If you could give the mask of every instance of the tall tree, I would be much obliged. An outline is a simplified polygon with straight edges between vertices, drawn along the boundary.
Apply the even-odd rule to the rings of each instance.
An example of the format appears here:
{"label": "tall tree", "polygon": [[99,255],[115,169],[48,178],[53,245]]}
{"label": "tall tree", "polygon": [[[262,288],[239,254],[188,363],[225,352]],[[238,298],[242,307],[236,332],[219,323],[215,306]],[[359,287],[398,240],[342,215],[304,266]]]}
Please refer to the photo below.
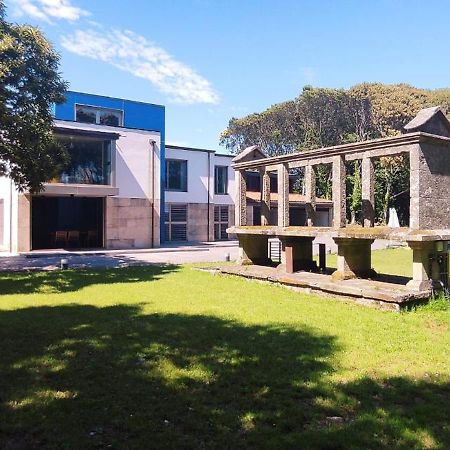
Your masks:
{"label": "tall tree", "polygon": [[[269,156],[288,153],[395,135],[400,133],[403,126],[415,116],[421,108],[441,104],[445,112],[450,112],[450,89],[427,90],[416,88],[407,84],[387,85],[379,83],[363,83],[347,89],[325,89],[306,86],[298,97],[293,100],[274,105],[265,111],[240,118],[231,118],[228,128],[221,134],[221,144],[233,153],[238,153],[247,146],[256,144]],[[399,209],[406,211],[408,207],[407,195],[399,195],[408,191],[408,158],[383,158],[376,162],[377,191],[376,198],[376,213],[378,221],[385,223],[389,206],[395,203]],[[356,221],[359,213],[361,194],[359,168],[352,169],[348,180],[350,197],[348,201],[352,222]],[[318,167],[317,172],[317,193],[327,198],[331,197],[330,172],[326,167]]]}
{"label": "tall tree", "polygon": [[6,21],[4,1],[0,0],[0,175],[9,175],[21,191],[37,192],[42,189],[42,183],[53,177],[67,160],[67,152],[54,139],[52,131],[52,120],[51,107],[53,103],[63,102],[66,85],[58,72],[59,56],[38,29],[27,25],[16,25]]}

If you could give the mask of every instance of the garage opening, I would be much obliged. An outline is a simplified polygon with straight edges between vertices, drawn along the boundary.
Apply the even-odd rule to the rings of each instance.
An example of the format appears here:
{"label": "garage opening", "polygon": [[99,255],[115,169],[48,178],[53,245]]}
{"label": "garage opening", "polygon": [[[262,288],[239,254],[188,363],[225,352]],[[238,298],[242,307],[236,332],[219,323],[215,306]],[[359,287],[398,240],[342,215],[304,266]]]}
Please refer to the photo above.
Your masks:
{"label": "garage opening", "polygon": [[103,248],[104,199],[99,197],[32,197],[32,249],[69,248],[73,249],[88,248]]}

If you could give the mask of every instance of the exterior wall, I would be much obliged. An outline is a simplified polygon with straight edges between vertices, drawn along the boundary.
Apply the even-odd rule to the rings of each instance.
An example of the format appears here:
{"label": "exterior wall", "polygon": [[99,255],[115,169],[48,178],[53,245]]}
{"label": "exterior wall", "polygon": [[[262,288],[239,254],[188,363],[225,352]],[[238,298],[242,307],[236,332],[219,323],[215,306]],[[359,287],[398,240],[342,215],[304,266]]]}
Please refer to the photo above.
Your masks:
{"label": "exterior wall", "polygon": [[[165,191],[165,203],[188,204],[187,235],[187,241],[214,241],[214,205],[229,205],[229,226],[233,225],[231,221],[234,215],[234,198],[235,192],[234,171],[231,167],[232,157],[226,155],[220,156],[211,151],[187,148],[172,147],[168,145],[165,153],[167,159],[187,160],[187,192]],[[228,166],[228,191],[226,195],[214,195],[214,169],[215,165]],[[209,216],[209,229],[208,226],[208,214]],[[209,212],[208,209],[208,199],[209,201]]]}
{"label": "exterior wall", "polygon": [[422,229],[450,229],[450,148],[443,145],[435,145],[426,143],[419,146],[410,154],[411,183],[410,190],[411,195],[410,216],[410,224],[411,228]]}
{"label": "exterior wall", "polygon": [[66,99],[63,104],[55,105],[55,118],[63,120],[75,120],[75,105],[77,104],[116,109],[123,111],[123,121],[124,127],[158,131],[163,133],[165,125],[165,107],[161,105],[157,105],[116,98],[78,92],[72,91],[66,91]]}
{"label": "exterior wall", "polygon": [[[117,182],[123,189],[119,196],[128,196],[132,198],[144,198],[144,194],[149,188],[149,182],[143,174],[149,165],[139,165],[139,158],[146,158],[147,152],[141,152],[138,135],[145,131],[149,131],[158,136],[158,148],[157,152],[159,156],[158,166],[154,173],[159,175],[155,179],[154,189],[158,191],[158,195],[152,196],[155,200],[154,205],[164,204],[165,166],[165,106],[153,104],[72,91],[67,91],[65,103],[54,106],[54,114],[56,119],[71,121],[75,121],[75,108],[76,104],[88,105],[98,107],[117,109],[123,111],[123,127],[97,126],[101,129],[117,130],[128,139],[129,144],[123,154],[128,156],[121,162],[122,153],[118,152],[117,165]],[[149,144],[148,139],[143,145],[147,149]],[[118,142],[119,146],[124,144],[122,138]],[[154,214],[161,218],[160,210]],[[137,129],[136,132],[130,129]],[[132,133],[136,133],[133,138]]]}
{"label": "exterior wall", "polygon": [[17,215],[17,248],[13,251],[24,252],[31,250],[31,208],[30,195],[18,194]]}
{"label": "exterior wall", "polygon": [[10,218],[11,184],[10,180],[6,177],[0,177],[0,220],[0,250],[3,251],[9,250],[10,242],[11,225]]}
{"label": "exterior wall", "polygon": [[[65,125],[76,130],[106,130],[119,133],[120,137],[112,147],[112,185],[118,188],[118,194],[113,197],[106,197],[105,216],[105,248],[138,248],[156,246],[160,246],[160,220],[161,190],[161,142],[160,133],[151,131],[121,128],[108,126],[57,121],[58,125]],[[135,230],[135,236],[130,236]],[[144,211],[145,207],[149,211]],[[152,234],[152,225],[154,230]]]}
{"label": "exterior wall", "polygon": [[[232,162],[232,156],[215,154],[213,158],[213,164],[212,173],[214,177],[214,166],[228,166],[228,193],[225,195],[218,195],[214,194],[213,199],[214,204],[227,205],[234,205],[236,192],[235,187],[235,172],[231,166]],[[213,193],[214,191],[214,181],[213,183]],[[233,214],[234,216],[234,209]]]}
{"label": "exterior wall", "polygon": [[154,229],[154,234],[152,237],[152,215],[153,209],[150,201],[146,198],[128,198],[110,197],[106,199],[105,224],[105,245],[107,249],[134,248],[149,248],[152,244],[152,239],[159,241],[159,225],[157,217],[153,217],[153,223],[157,225]]}
{"label": "exterior wall", "polygon": [[204,241],[213,240],[214,236],[213,226],[210,213],[209,228],[208,225],[208,205],[204,203],[188,203],[187,240],[190,241]]}
{"label": "exterior wall", "polygon": [[208,194],[210,203],[212,203],[213,199],[214,186],[213,181],[214,172],[213,159],[213,152],[208,152],[204,151],[177,149],[167,146],[165,155],[167,159],[187,160],[187,192],[165,191],[165,201],[168,203],[208,203]]}

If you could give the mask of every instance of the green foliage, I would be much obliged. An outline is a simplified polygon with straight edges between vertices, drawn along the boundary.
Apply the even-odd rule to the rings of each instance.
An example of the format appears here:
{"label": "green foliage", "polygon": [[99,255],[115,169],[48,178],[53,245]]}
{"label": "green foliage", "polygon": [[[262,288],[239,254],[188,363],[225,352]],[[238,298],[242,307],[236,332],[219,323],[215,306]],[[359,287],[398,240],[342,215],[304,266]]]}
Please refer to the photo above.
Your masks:
{"label": "green foliage", "polygon": [[350,214],[350,223],[353,224],[359,222],[360,217],[361,213],[362,193],[361,168],[361,162],[357,160],[347,164],[347,184],[346,188],[349,195],[347,195],[347,210]]}
{"label": "green foliage", "polygon": [[66,86],[58,72],[59,56],[38,29],[25,25],[17,25],[6,22],[4,5],[0,3],[0,159],[0,175],[9,175],[20,190],[38,191],[42,188],[42,184],[56,174],[67,157],[66,150],[55,142],[52,131],[51,104],[63,102]]}
{"label": "green foliage", "polygon": [[[250,145],[257,145],[269,156],[336,145],[399,134],[403,126],[415,116],[420,109],[437,104],[442,106],[444,113],[450,112],[450,89],[426,90],[413,87],[406,84],[386,85],[379,83],[363,83],[347,89],[328,89],[305,86],[302,93],[293,100],[274,105],[265,111],[240,118],[231,118],[228,128],[221,134],[221,144],[233,153],[237,153]],[[378,222],[386,222],[388,207],[394,205],[398,211],[401,222],[406,223],[408,219],[408,162],[406,158],[384,158],[376,163],[376,213]],[[347,186],[350,221],[355,222],[360,211],[360,175],[349,166],[350,173]],[[318,170],[317,191],[320,196],[331,199],[331,188],[329,175],[325,168]]]}

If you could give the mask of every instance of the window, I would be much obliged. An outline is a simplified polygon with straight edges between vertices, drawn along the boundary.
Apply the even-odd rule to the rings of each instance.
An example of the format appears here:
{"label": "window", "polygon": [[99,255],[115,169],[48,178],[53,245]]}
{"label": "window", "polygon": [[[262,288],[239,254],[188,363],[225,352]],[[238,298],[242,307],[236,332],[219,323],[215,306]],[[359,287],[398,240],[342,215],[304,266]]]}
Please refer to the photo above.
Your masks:
{"label": "window", "polygon": [[76,122],[99,124],[111,126],[123,126],[123,111],[119,110],[109,109],[104,108],[80,105],[76,105],[75,111],[76,111]]}
{"label": "window", "polygon": [[165,204],[165,232],[167,241],[187,241],[187,204]]}
{"label": "window", "polygon": [[95,184],[106,185],[110,184],[111,166],[111,141],[106,141],[98,139],[75,137],[59,138],[59,142],[65,146],[69,155],[69,161],[59,175],[49,182],[77,184]]}
{"label": "window", "polygon": [[175,191],[187,192],[187,160],[173,160],[166,160],[166,190]]}
{"label": "window", "polygon": [[214,206],[214,236],[215,240],[228,240],[228,235],[226,231],[228,227],[229,215],[229,208],[226,204],[221,206]]}
{"label": "window", "polygon": [[223,195],[227,194],[228,182],[228,167],[226,166],[215,166],[215,194],[218,195]]}

